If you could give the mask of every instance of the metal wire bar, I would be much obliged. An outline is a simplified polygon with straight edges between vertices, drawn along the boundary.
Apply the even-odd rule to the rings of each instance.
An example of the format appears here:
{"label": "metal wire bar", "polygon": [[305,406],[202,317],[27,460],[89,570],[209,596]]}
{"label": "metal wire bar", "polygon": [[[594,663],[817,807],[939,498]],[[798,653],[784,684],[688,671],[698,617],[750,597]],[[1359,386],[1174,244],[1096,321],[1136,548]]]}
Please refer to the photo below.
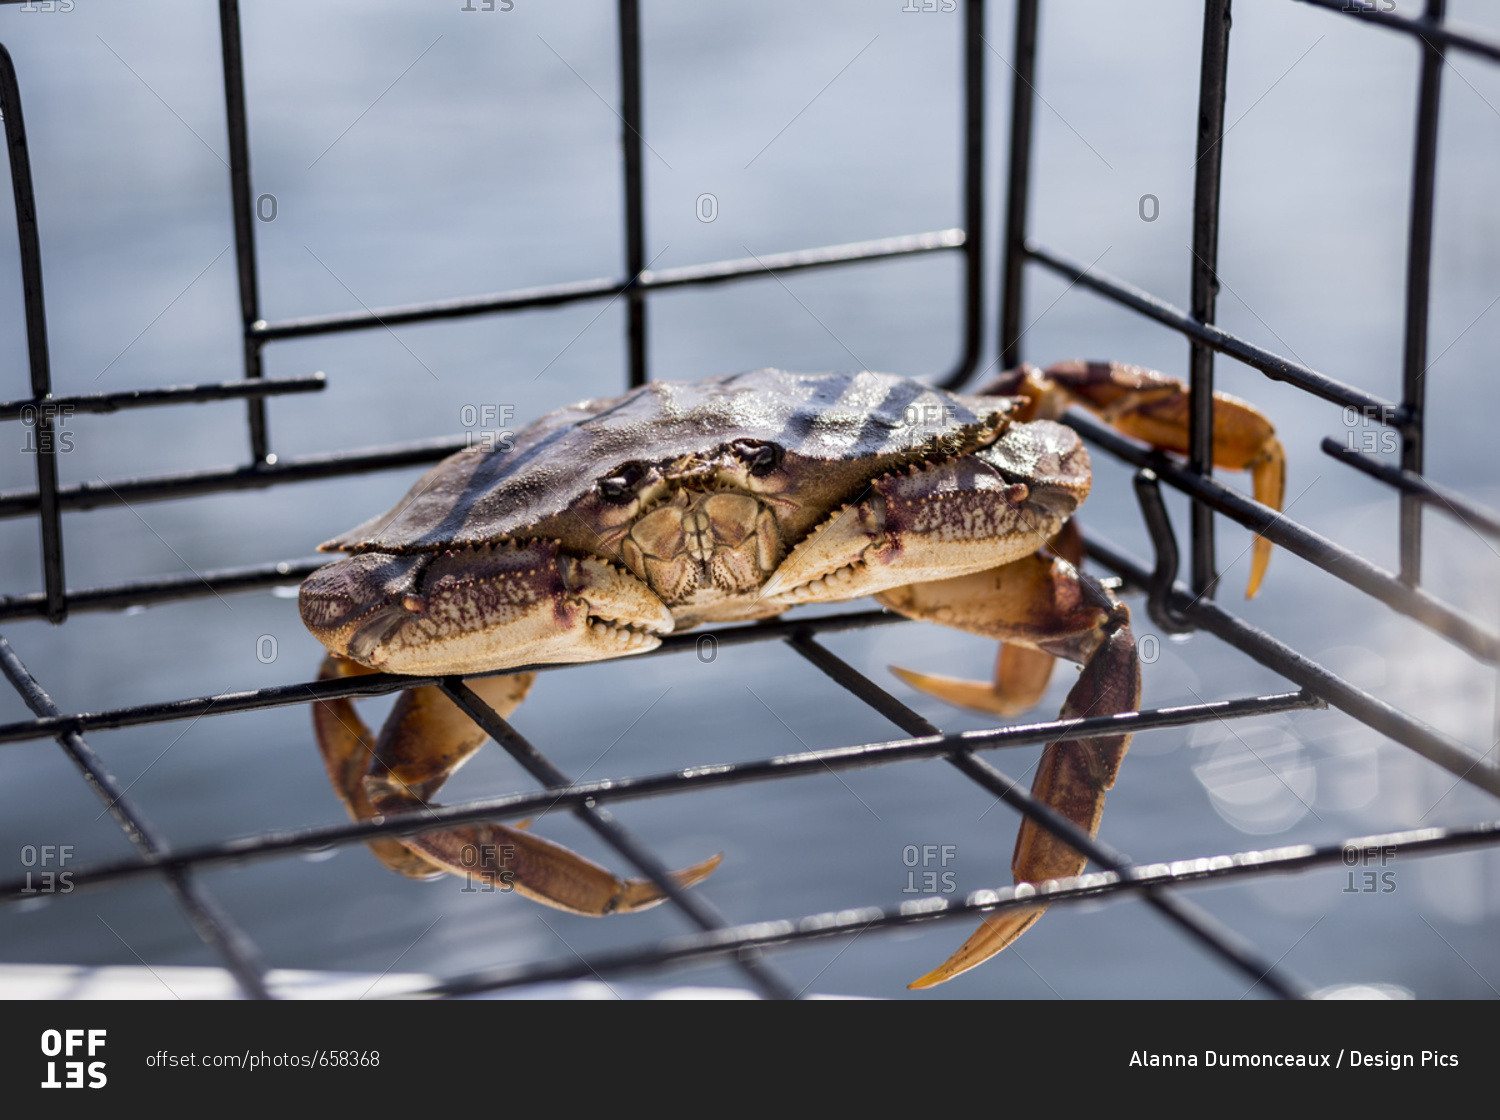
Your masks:
{"label": "metal wire bar", "polygon": [[965,305],[961,353],[955,368],[939,383],[948,389],[958,388],[972,376],[982,355],[984,336],[984,171],[985,121],[984,32],[985,14],[983,0],[965,0],[962,49],[964,73],[962,205],[964,216]]}
{"label": "metal wire bar", "polygon": [[[488,314],[561,306],[581,301],[615,298],[625,293],[632,281],[603,278],[526,288],[469,297],[252,324],[251,334],[264,341]],[[785,252],[671,268],[641,271],[633,286],[643,292],[712,284],[782,273],[964,248],[967,239],[964,231],[956,228]]]}
{"label": "metal wire bar", "polygon": [[1335,380],[1256,345],[1211,324],[1203,324],[1175,306],[1095,267],[1091,267],[1031,240],[1024,245],[1025,256],[1073,282],[1200,341],[1260,371],[1275,380],[1287,382],[1331,402],[1358,409],[1372,420],[1396,427],[1408,419],[1398,404]]}
{"label": "metal wire bar", "polygon": [[[1167,917],[1215,955],[1250,978],[1253,984],[1263,983],[1282,999],[1304,998],[1311,987],[1278,969],[1279,962],[1266,959],[1255,947],[1199,908],[1162,891],[1145,891],[1145,901]],[[1033,819],[1100,866],[1129,879],[1135,874],[1135,866],[1129,857],[1082,831],[1058,813],[1037,813],[1038,807],[1048,808],[1007,775],[965,749],[946,756],[946,760],[966,776],[1028,818]],[[843,661],[804,631],[788,640],[788,644],[837,683],[911,735],[941,735],[940,729]],[[1067,828],[1055,829],[1053,821],[1061,821]]]}
{"label": "metal wire bar", "polygon": [[[1228,39],[1228,0],[1206,0],[1204,52],[1200,94],[1200,158],[1206,135],[1212,135],[1212,183],[1206,183],[1201,157],[1195,207],[1195,249],[1200,249],[1193,266],[1192,315],[1113,278],[1082,267],[1025,240],[1037,21],[1036,0],[1018,0],[1017,13],[1010,180],[1008,187],[1000,339],[1007,366],[1018,362],[1023,265],[1030,259],[1072,278],[1076,282],[1184,333],[1190,339],[1197,410],[1190,467],[1180,468],[1115,436],[1109,449],[1131,462],[1149,466],[1190,495],[1195,525],[1195,570],[1201,566],[1198,523],[1212,529],[1214,511],[1224,512],[1295,552],[1281,537],[1298,536],[1313,562],[1361,587],[1360,581],[1334,568],[1364,565],[1363,577],[1381,589],[1361,588],[1394,606],[1384,591],[1409,608],[1403,611],[1481,656],[1494,661],[1497,639],[1465,621],[1447,607],[1300,526],[1272,516],[1261,506],[1194,472],[1206,445],[1201,438],[1209,401],[1197,363],[1210,363],[1213,351],[1230,354],[1277,379],[1286,380],[1333,402],[1363,408],[1371,418],[1398,427],[1420,452],[1422,401],[1410,386],[1414,333],[1421,333],[1423,353],[1429,282],[1432,168],[1435,163],[1437,89],[1427,98],[1427,67],[1441,68],[1442,54],[1434,42],[1500,59],[1500,49],[1441,25],[1442,0],[1429,0],[1428,13],[1420,20],[1386,16],[1355,4],[1353,13],[1422,37],[1425,43],[1423,96],[1420,102],[1409,263],[1407,356],[1403,402],[1399,406],[1339,383],[1211,326],[1218,209],[1218,160]],[[651,273],[638,267],[644,260],[644,186],[641,172],[639,18],[636,0],[619,0],[622,104],[625,147],[626,279],[588,281],[348,315],[325,316],[267,324],[257,317],[251,191],[238,11],[236,0],[220,0],[226,99],[231,152],[231,178],[248,382],[261,379],[260,348],[273,339],[499,311],[520,310],[625,295],[628,307],[642,311],[637,325],[634,315],[627,321],[628,367],[633,384],[647,378],[644,309],[648,293],[656,288],[712,284],[788,270],[820,267],[924,252],[963,249],[968,304],[964,326],[963,356],[945,384],[962,383],[976,366],[982,339],[982,275],[983,39],[983,5],[977,0],[967,2],[964,39],[964,198],[965,228],[777,255],[749,261],[727,261]],[[512,747],[528,758],[542,782],[564,788],[473,803],[437,811],[441,819],[459,821],[491,818],[514,810],[514,816],[561,804],[587,812],[596,800],[623,799],[858,766],[875,765],[921,757],[947,756],[974,780],[1001,795],[1010,790],[1027,799],[1004,775],[968,752],[1060,737],[1078,738],[1242,715],[1320,706],[1324,697],[1373,727],[1420,752],[1495,794],[1496,770],[1473,758],[1462,746],[1327,672],[1270,637],[1175,585],[1175,541],[1167,551],[1172,528],[1163,515],[1150,531],[1159,555],[1154,574],[1105,545],[1090,539],[1090,552],[1138,586],[1151,590],[1153,604],[1192,625],[1201,626],[1304,686],[1309,692],[1113,717],[1104,720],[1062,721],[955,736],[938,736],[887,744],[871,744],[708,769],[694,768],[667,775],[572,786],[501,720]],[[48,525],[57,533],[61,508],[86,509],[132,501],[159,500],[414,464],[442,457],[462,444],[439,441],[306,458],[277,464],[267,450],[262,393],[248,392],[253,463],[252,467],[122,481],[119,486],[57,488],[54,471],[50,490],[39,469],[37,492],[0,495],[0,517],[40,512],[48,583],[45,592],[0,600],[0,617],[47,615],[57,620],[76,603],[80,609],[109,609],[144,601],[159,602],[206,593],[205,588],[229,590],[282,584],[302,578],[316,563],[267,565],[209,573],[204,581],[181,577],[139,581],[67,594],[63,589],[60,534],[55,550],[47,548]],[[66,747],[87,751],[79,735],[85,729],[139,725],[204,714],[257,709],[341,695],[371,695],[426,683],[446,684],[450,689],[468,691],[452,682],[380,675],[347,682],[325,682],[333,687],[298,685],[66,716],[52,706],[37,710],[41,718],[0,726],[0,743],[55,736]],[[191,867],[275,855],[295,848],[354,841],[377,835],[410,834],[433,827],[433,814],[390,819],[378,826],[355,825],[268,834],[180,853],[160,852],[74,874],[76,883],[95,884],[138,875],[183,874]],[[714,633],[726,645],[785,638],[806,657],[834,657],[809,637],[810,633],[899,621],[881,611],[865,611],[723,629]],[[908,730],[931,726],[865,677],[845,667],[830,674]],[[1417,508],[1439,492],[1419,495],[1420,475],[1409,470],[1386,480]],[[698,635],[673,635],[657,654],[681,653]],[[658,948],[632,956],[653,966],[680,958]],[[1463,844],[1493,841],[1495,825],[1478,828]],[[898,921],[927,920],[933,906],[912,917],[901,911],[877,911]],[[5,102],[8,142],[12,115],[19,124],[19,98]],[[59,406],[35,386],[36,364],[33,360],[33,404]],[[1116,884],[1100,887],[1100,893],[1141,887],[1116,876]],[[702,934],[699,939],[734,939],[738,928]],[[642,870],[665,868],[641,848]],[[827,916],[813,916],[809,929],[831,929]],[[1202,114],[1217,98],[1217,125]],[[712,952],[742,952],[754,946],[746,943]],[[108,778],[91,752],[81,757]],[[2,902],[17,889],[16,885],[0,885]],[[1032,806],[1030,814],[1046,821],[1046,807]],[[18,216],[23,215],[22,191],[15,189]],[[40,312],[40,264],[34,271]],[[1208,937],[1209,944],[1228,945],[1227,937]],[[1209,537],[1208,569],[1212,586],[1212,551]],[[1354,465],[1380,477],[1362,460]],[[1424,257],[1418,242],[1424,236],[1427,243]],[[169,394],[177,390],[149,390],[145,393]],[[1408,547],[1403,527],[1403,560]],[[23,251],[23,281],[28,275]],[[1237,966],[1247,970],[1248,956]],[[635,148],[634,172],[629,152]],[[15,147],[11,142],[13,179]],[[83,768],[92,782],[94,770]],[[33,309],[28,301],[28,328]]]}
{"label": "metal wire bar", "polygon": [[[39,235],[29,157],[19,86],[12,58],[0,44],[0,115],[3,119],[16,217],[21,269],[31,397],[44,400],[51,395],[51,385]],[[36,415],[35,425],[37,493],[46,615],[54,624],[62,622],[66,614],[62,532],[59,511],[59,493],[53,413],[43,411]]]}
{"label": "metal wire bar", "polygon": [[[233,976],[248,996],[258,999],[271,998],[263,980],[265,969],[253,945],[215,901],[192,880],[185,869],[173,869],[166,873],[166,882],[199,937],[219,952]],[[119,784],[77,732],[63,732],[56,739],[138,851],[147,859],[157,859],[170,854],[169,849],[129,800]],[[0,668],[34,713],[51,718],[59,714],[58,709],[2,636],[0,640]]]}
{"label": "metal wire bar", "polygon": [[[621,825],[608,810],[588,801],[572,807],[576,816],[647,877],[666,895],[667,899],[693,923],[706,932],[724,928],[726,923],[702,892],[686,890],[673,879],[669,868]],[[567,777],[458,678],[448,678],[440,685],[447,696],[524,768],[548,788],[567,788],[573,784]],[[752,951],[737,958],[737,964],[761,993],[775,999],[795,999],[797,994],[787,979]]]}
{"label": "metal wire bar", "polygon": [[[523,794],[511,794],[431,808],[418,813],[388,815],[382,822],[341,823],[295,830],[265,832],[249,838],[211,843],[166,854],[156,859],[122,859],[69,870],[76,890],[156,873],[164,869],[223,865],[388,836],[411,835],[437,827],[532,816],[543,811],[685,793],[802,776],[812,776],[948,756],[957,750],[989,750],[1039,744],[1060,737],[1080,739],[1324,707],[1322,701],[1304,691],[1097,717],[1075,718],[810,751],[744,762],[696,766],[647,776],[595,780]],[[0,903],[20,900],[26,879],[0,881]]]}
{"label": "metal wire bar", "polygon": [[1379,462],[1352,448],[1339,445],[1333,438],[1325,437],[1320,448],[1330,456],[1355,468],[1368,475],[1440,509],[1445,509],[1472,530],[1500,538],[1500,515],[1449,489],[1431,482],[1423,476]]}
{"label": "metal wire bar", "polygon": [[[1425,381],[1429,308],[1439,103],[1444,54],[1442,45],[1423,38],[1413,175],[1409,229],[1402,376],[1402,406],[1410,421],[1401,427],[1401,468],[1418,475],[1424,470],[1425,411]],[[1414,587],[1420,582],[1423,503],[1413,495],[1402,492],[1400,499],[1400,579]],[[1441,26],[1447,0],[1426,0],[1425,21],[1433,26]]]}
{"label": "metal wire bar", "polygon": [[[1197,141],[1190,278],[1192,319],[1206,325],[1214,321],[1218,287],[1217,266],[1220,196],[1230,23],[1230,0],[1205,0],[1197,118]],[[1188,470],[1204,480],[1213,477],[1213,425],[1214,349],[1189,334],[1189,359],[1190,385]],[[1212,598],[1218,579],[1215,563],[1213,509],[1196,502],[1191,507],[1192,586],[1198,594]]]}
{"label": "metal wire bar", "polygon": [[1167,634],[1187,634],[1196,631],[1196,626],[1173,611],[1169,599],[1169,592],[1178,574],[1179,553],[1167,510],[1161,496],[1158,476],[1150,469],[1140,469],[1134,477],[1133,484],[1156,558],[1156,563],[1146,590],[1148,614]]}
{"label": "metal wire bar", "polygon": [[[960,358],[940,383],[951,388],[963,384],[977,367],[983,342],[983,156],[984,140],[983,47],[984,6],[982,0],[966,0],[964,32],[963,181],[964,228],[912,235],[653,272],[645,268],[643,154],[639,17],[637,0],[618,0],[626,267],[626,279],[585,281],[399,307],[303,318],[275,323],[246,321],[247,352],[269,340],[429,320],[558,305],[586,299],[626,297],[628,383],[643,384],[648,378],[645,314],[647,292],[659,288],[696,285],[921,252],[961,248],[965,257],[965,307]],[[235,164],[237,185],[243,178],[245,204],[235,201],[236,222],[250,222],[247,157]],[[242,89],[238,107],[231,101],[231,117],[243,123]]]}
{"label": "metal wire bar", "polygon": [[[208,713],[221,714],[258,710],[322,700],[379,696],[416,687],[441,684],[445,678],[372,673],[330,680],[320,680],[112,709],[0,724],[0,745],[51,737],[63,731],[91,732],[198,718]],[[632,660],[691,651],[704,636],[712,637],[718,648],[732,648],[764,641],[783,640],[800,632],[815,633],[841,632],[870,626],[909,622],[902,617],[885,611],[875,610],[778,621],[773,623],[736,626],[667,636],[659,649],[632,655]],[[470,675],[467,680],[523,672],[543,672],[567,669],[567,665],[550,663],[499,669]],[[1055,730],[1072,725],[1051,723],[1040,725]],[[1224,711],[1213,709],[1218,717],[1239,710],[1232,707]],[[1305,706],[1321,706],[1321,700],[1309,699]],[[1150,726],[1178,726],[1177,721]],[[1194,711],[1190,708],[1170,710],[1175,713]],[[1041,741],[1023,737],[1020,742]]]}
{"label": "metal wire bar", "polygon": [[646,332],[646,301],[635,281],[646,268],[642,133],[641,48],[638,0],[618,0],[618,37],[620,76],[621,149],[623,169],[625,247],[625,269],[628,279],[625,287],[628,383],[632,387],[643,385],[648,379]]}
{"label": "metal wire bar", "polygon": [[33,397],[43,399],[50,395],[51,388],[38,226],[25,127],[17,75],[13,60],[4,46],[0,44],[0,108],[2,112],[17,225],[30,382]]}
{"label": "metal wire bar", "polygon": [[326,387],[325,374],[319,372],[306,377],[271,380],[245,380],[109,392],[61,397],[50,397],[0,403],[0,421],[21,419],[26,422],[46,410],[54,415],[74,413],[106,414],[129,409],[320,391]]}
{"label": "metal wire bar", "polygon": [[[343,697],[378,696],[418,686],[441,684],[444,678],[372,673],[333,680],[323,680],[115,709],[100,713],[59,717],[62,722],[29,721],[0,725],[0,743],[50,737],[60,729],[88,731],[139,725],[169,720],[191,719],[211,711],[217,713],[252,710]],[[658,649],[630,655],[633,660],[695,650],[700,639],[711,635],[722,649],[783,638],[795,628],[837,631],[903,622],[905,618],[882,610],[867,610],[792,620],[783,620],[666,636]],[[566,664],[550,663],[506,668],[470,674],[468,679],[523,672],[546,672],[569,668]]]}
{"label": "metal wire bar", "polygon": [[[1500,798],[1500,768],[1484,763],[1456,740],[1365,691],[1359,689],[1259,629],[1255,628],[1177,584],[1167,590],[1174,610],[1198,626],[1214,634],[1329,703],[1461,778]],[[1151,578],[1150,572],[1137,560],[1085,532],[1084,537],[1089,556],[1127,579],[1144,586]]]}
{"label": "metal wire bar", "polygon": [[[284,562],[135,581],[113,586],[68,591],[66,601],[69,613],[127,609],[144,605],[215,596],[242,591],[260,590],[297,583],[328,562],[326,558],[295,563]],[[46,617],[45,593],[31,593],[15,596],[0,596],[0,620]]]}
{"label": "metal wire bar", "polygon": [[750,947],[779,947],[839,936],[857,936],[869,931],[903,928],[923,922],[980,916],[1034,904],[1041,898],[1050,906],[1171,887],[1239,883],[1270,875],[1313,869],[1340,863],[1348,853],[1397,848],[1409,856],[1421,857],[1493,843],[1500,834],[1500,822],[1488,822],[1467,828],[1427,829],[1349,839],[1338,845],[1304,845],[1200,858],[1138,868],[1135,877],[1126,879],[1113,872],[1100,872],[1044,884],[1033,890],[1028,886],[974,892],[961,901],[940,896],[911,901],[894,908],[870,907],[817,914],[798,919],[762,922],[707,934],[673,938],[654,945],[579,958],[494,967],[464,974],[405,997],[456,997],[526,985],[656,969],[673,964],[707,960]]}
{"label": "metal wire bar", "polygon": [[[245,378],[254,380],[263,377],[259,340],[250,333],[250,326],[259,320],[253,207],[250,174],[248,130],[238,0],[219,0],[219,17],[229,159],[232,214],[242,330],[242,341]],[[269,461],[269,441],[264,400],[252,397],[247,403],[251,463],[260,464]]]}
{"label": "metal wire bar", "polygon": [[1085,416],[1071,411],[1063,421],[1122,460],[1151,470],[1165,482],[1218,511],[1407,616],[1415,619],[1480,659],[1493,663],[1500,660],[1500,638],[1480,627],[1454,609],[1421,590],[1409,587],[1390,573],[1281,514],[1212,479],[1203,479],[1161,454],[1141,447]]}
{"label": "metal wire bar", "polygon": [[1024,273],[1034,106],[1038,9],[1037,0],[1017,0],[1011,69],[1013,73],[1011,97],[1010,142],[1002,268],[999,348],[1002,368],[1011,369],[1021,364],[1020,342],[1023,331],[1021,320],[1024,297]]}
{"label": "metal wire bar", "polygon": [[1430,12],[1416,18],[1378,7],[1364,0],[1301,0],[1301,2],[1364,20],[1385,28],[1403,32],[1429,42],[1485,57],[1493,61],[1500,61],[1500,42],[1484,37],[1484,33],[1459,27],[1450,22],[1435,23]]}
{"label": "metal wire bar", "polygon": [[[74,484],[58,491],[58,507],[65,510],[83,510],[188,497],[233,490],[260,489],[287,482],[299,482],[428,464],[439,460],[467,446],[467,439],[451,437],[364,449],[303,456],[249,466],[221,468],[108,482]],[[37,512],[40,505],[37,492],[11,492],[0,494],[0,518],[11,518]]]}

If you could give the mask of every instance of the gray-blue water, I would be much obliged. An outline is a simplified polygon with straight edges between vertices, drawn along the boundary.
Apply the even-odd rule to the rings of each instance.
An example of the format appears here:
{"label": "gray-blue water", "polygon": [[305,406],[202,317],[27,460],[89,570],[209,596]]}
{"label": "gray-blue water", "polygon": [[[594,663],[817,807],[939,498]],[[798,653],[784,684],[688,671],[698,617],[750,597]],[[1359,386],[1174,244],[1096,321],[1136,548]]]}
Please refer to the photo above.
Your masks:
{"label": "gray-blue water", "polygon": [[[464,11],[464,0],[411,4],[259,1],[244,15],[254,192],[275,195],[275,219],[256,223],[262,313],[270,320],[618,274],[623,260],[613,5],[516,0],[512,12]],[[697,5],[651,1],[643,15],[648,258],[659,268],[959,225],[959,16],[907,3]],[[0,10],[0,36],[19,68],[38,195],[55,389],[60,394],[237,378],[241,369],[215,5],[160,2]],[[1292,3],[1236,4],[1224,160],[1221,320],[1229,329],[1374,393],[1398,397],[1417,48],[1409,39]],[[1048,244],[1186,306],[1200,10],[1196,4],[1045,4],[1032,230]],[[633,803],[617,815],[672,862],[727,856],[703,891],[734,922],[904,902],[934,868],[960,893],[1005,882],[1016,817],[939,761]],[[1139,860],[1173,859],[1493,818],[1493,801],[1337,712],[1141,734],[1109,801],[1102,836]],[[589,302],[562,309],[348,334],[269,347],[270,376],[327,371],[327,392],[268,403],[273,446],[283,457],[459,433],[488,405],[522,418],[623,386],[623,307]],[[598,778],[898,737],[899,733],[781,647],[763,646],[546,673],[513,722],[567,772]],[[670,909],[599,922],[386,873],[362,847],[202,875],[274,967],[437,973],[642,944],[688,928]],[[1192,898],[1315,986],[1391,983],[1419,997],[1492,997],[1500,985],[1500,852],[1394,863],[1368,892],[1342,868],[1192,892]],[[649,306],[652,374],[688,378],[761,366],[944,372],[959,351],[959,262],[945,255],[662,295]],[[1493,357],[1500,348],[1500,73],[1458,54],[1444,72],[1428,392],[1430,476],[1492,505],[1500,501]],[[321,655],[286,596],[259,593],[5,627],[5,636],[66,712],[308,681]],[[343,820],[313,747],[303,706],[88,736],[145,814],[177,846]],[[1458,650],[1283,551],[1257,600],[1242,602],[1248,534],[1220,520],[1225,606],[1483,753],[1495,743],[1495,677]],[[70,587],[307,556],[319,541],[391,506],[417,471],[66,515]],[[933,996],[1238,998],[1249,986],[1139,902],[1055,909],[1013,950]],[[1294,517],[1388,568],[1396,565],[1395,501],[1317,450],[1322,436],[1380,446],[1382,430],[1221,357],[1219,383],[1272,414],[1290,451],[1288,500]],[[0,910],[0,961],[166,964],[215,962],[154,883],[84,892]],[[60,468],[66,484],[241,463],[247,454],[242,405],[216,404],[73,418]],[[74,868],[128,854],[127,842],[54,744],[34,741],[0,753],[0,874],[19,875],[27,847],[70,842]],[[1183,338],[1036,271],[1027,286],[1028,358],[1110,357],[1184,372]],[[964,922],[777,953],[797,986],[893,997],[968,934]],[[979,676],[994,653],[981,639],[906,623],[828,639],[832,648],[949,730],[985,724],[906,690],[888,663]],[[1144,679],[1150,707],[1283,690],[1287,683],[1212,637],[1161,643]],[[1428,585],[1488,626],[1500,625],[1496,552],[1457,520],[1427,516]],[[1009,4],[989,16],[989,243],[995,243],[1010,81]],[[1126,470],[1101,458],[1086,524],[1140,556],[1148,553]],[[10,399],[27,392],[19,271],[0,265],[0,355]],[[493,747],[451,782],[448,802],[534,787]],[[5,593],[41,586],[34,522],[0,522]],[[618,867],[577,821],[553,813],[536,827]],[[32,488],[34,464],[12,424],[0,485]],[[738,972],[718,965],[673,974],[684,982],[738,985]],[[952,846],[948,865],[910,866],[924,845]],[[1496,27],[1492,8],[1455,2],[1455,17]],[[992,758],[1016,776],[1033,764],[1033,747]],[[16,261],[14,223],[0,219],[0,262]],[[1038,715],[1055,712],[1072,673],[1060,673]],[[0,721],[28,714],[5,687]]]}

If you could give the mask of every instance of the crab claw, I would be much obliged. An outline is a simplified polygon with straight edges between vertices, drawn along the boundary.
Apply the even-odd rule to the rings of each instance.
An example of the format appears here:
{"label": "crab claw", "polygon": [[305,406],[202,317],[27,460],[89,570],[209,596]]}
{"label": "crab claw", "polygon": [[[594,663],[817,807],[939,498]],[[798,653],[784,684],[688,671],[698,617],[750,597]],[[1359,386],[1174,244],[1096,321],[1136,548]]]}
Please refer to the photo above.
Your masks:
{"label": "crab claw", "polygon": [[[1038,375],[1034,369],[1023,370],[1024,384],[1018,391],[1035,399],[1041,415],[1053,414],[1062,398],[1071,399],[1089,408],[1122,432],[1164,450],[1188,454],[1191,394],[1185,383],[1149,369],[1117,362],[1070,361],[1056,364]],[[1253,405],[1228,393],[1214,392],[1212,455],[1215,466],[1250,472],[1254,499],[1279,512],[1284,501],[1286,456],[1270,420]],[[1255,596],[1270,560],[1273,545],[1262,536],[1255,537],[1246,597]]]}
{"label": "crab claw", "polygon": [[438,553],[396,554],[365,552],[331,564],[310,576],[301,587],[300,608],[305,625],[332,653],[378,669],[401,673],[431,675],[475,672],[528,664],[591,661],[650,650],[675,627],[671,613],[643,582],[625,570],[595,558],[568,555],[553,540],[503,542]]}
{"label": "crab claw", "polygon": [[1072,429],[1049,421],[1011,425],[993,443],[970,455],[912,466],[874,478],[859,497],[840,508],[793,549],[761,591],[761,597],[784,605],[845,600],[859,595],[991,569],[1031,554],[1052,539],[1087,495],[1090,481],[1087,450]]}

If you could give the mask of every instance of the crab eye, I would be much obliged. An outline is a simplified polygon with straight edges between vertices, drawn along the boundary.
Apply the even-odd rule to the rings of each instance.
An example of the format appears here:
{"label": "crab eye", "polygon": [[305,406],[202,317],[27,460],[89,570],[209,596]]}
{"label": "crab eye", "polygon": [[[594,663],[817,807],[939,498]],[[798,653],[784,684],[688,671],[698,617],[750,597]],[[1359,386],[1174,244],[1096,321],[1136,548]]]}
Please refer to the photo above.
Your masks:
{"label": "crab eye", "polygon": [[780,465],[783,455],[782,448],[775,444],[746,440],[740,440],[731,445],[734,452],[742,459],[753,476],[762,477],[771,473]]}
{"label": "crab eye", "polygon": [[630,463],[625,465],[614,474],[599,481],[598,486],[601,496],[607,501],[613,504],[624,504],[633,499],[635,488],[645,474],[645,470],[639,464]]}

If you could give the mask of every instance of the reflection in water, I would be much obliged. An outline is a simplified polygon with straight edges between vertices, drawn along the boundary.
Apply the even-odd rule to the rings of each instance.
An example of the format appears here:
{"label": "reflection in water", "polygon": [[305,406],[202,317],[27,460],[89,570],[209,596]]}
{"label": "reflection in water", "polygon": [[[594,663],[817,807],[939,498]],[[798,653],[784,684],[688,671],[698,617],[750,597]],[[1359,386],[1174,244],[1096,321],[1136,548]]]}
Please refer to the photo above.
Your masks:
{"label": "reflection in water", "polygon": [[1207,792],[1216,811],[1235,828],[1250,835],[1272,835],[1287,831],[1311,812],[1318,785],[1318,773],[1303,746],[1286,727],[1263,725],[1232,728],[1222,724],[1205,724],[1194,730],[1193,745],[1208,752],[1207,760],[1195,764],[1192,771]]}

